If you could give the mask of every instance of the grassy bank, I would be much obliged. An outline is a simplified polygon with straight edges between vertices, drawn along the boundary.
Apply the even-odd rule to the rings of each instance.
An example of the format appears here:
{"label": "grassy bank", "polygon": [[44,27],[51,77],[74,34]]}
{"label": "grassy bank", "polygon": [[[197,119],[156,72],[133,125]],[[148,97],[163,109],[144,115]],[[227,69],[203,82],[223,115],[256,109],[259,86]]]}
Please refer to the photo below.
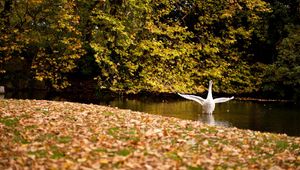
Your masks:
{"label": "grassy bank", "polygon": [[44,168],[49,169],[167,169],[223,169],[227,168],[242,169],[267,169],[271,168],[296,169],[300,167],[300,138],[268,133],[263,133],[246,130],[210,126],[197,122],[166,117],[96,105],[92,105],[64,102],[58,102],[39,100],[6,100],[0,99],[0,169],[23,169],[27,168],[32,169]]}

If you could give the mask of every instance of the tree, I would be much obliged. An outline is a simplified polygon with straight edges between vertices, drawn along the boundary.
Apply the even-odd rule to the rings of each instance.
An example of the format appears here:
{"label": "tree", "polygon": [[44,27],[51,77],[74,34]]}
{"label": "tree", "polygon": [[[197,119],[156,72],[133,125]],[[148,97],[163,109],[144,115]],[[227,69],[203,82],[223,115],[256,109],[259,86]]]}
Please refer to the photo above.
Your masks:
{"label": "tree", "polygon": [[[58,89],[63,88],[69,85],[65,75],[71,71],[76,67],[75,62],[80,56],[84,54],[84,50],[82,50],[82,43],[80,39],[81,34],[78,30],[77,26],[80,18],[76,13],[75,1],[70,0],[66,1],[60,0],[52,0],[48,1],[42,0],[21,0],[19,1],[5,1],[4,9],[1,14],[6,16],[1,23],[2,27],[1,42],[1,52],[4,57],[1,61],[6,61],[10,59],[14,59],[19,58],[30,65],[34,77],[38,80],[49,80],[52,86]],[[10,6],[10,10],[5,9],[8,2]]]}
{"label": "tree", "polygon": [[267,4],[262,1],[225,1],[220,2],[206,1],[179,1],[146,1],[141,4],[134,1],[117,3],[107,2],[98,8],[93,19],[95,26],[92,46],[96,52],[96,59],[102,72],[98,78],[100,87],[118,91],[137,92],[142,90],[160,92],[188,91],[193,92],[202,92],[208,79],[217,79],[221,81],[223,86],[216,86],[218,92],[240,93],[257,91],[261,81],[261,76],[251,74],[253,69],[262,69],[256,66],[252,67],[250,61],[253,54],[249,53],[248,49],[257,26],[261,23],[261,14],[269,11]]}
{"label": "tree", "polygon": [[261,19],[264,13],[270,12],[268,4],[262,1],[212,1],[206,0],[208,1],[195,1],[195,3],[183,3],[185,4],[189,4],[190,8],[182,21],[182,24],[186,24],[189,30],[193,32],[194,36],[193,40],[197,45],[198,50],[195,56],[198,64],[193,70],[195,70],[193,78],[197,84],[207,84],[208,79],[216,79],[217,81],[215,88],[215,92],[236,93],[234,94],[245,93],[252,93],[258,90],[261,83],[261,75],[255,73],[253,70],[261,70],[260,63],[252,63],[253,53],[249,49],[255,33],[259,32],[260,25],[263,23]]}
{"label": "tree", "polygon": [[270,12],[268,4],[260,0],[217,1],[207,0],[203,1],[183,0],[170,1],[164,0],[132,0],[128,1],[116,0],[103,1],[99,0],[21,0],[17,1],[5,0],[1,5],[1,32],[0,39],[1,70],[6,69],[3,65],[17,58],[28,63],[32,77],[39,80],[48,81],[55,89],[67,88],[69,76],[96,77],[100,89],[107,89],[118,92],[137,93],[142,91],[155,92],[174,92],[178,91],[194,93],[204,92],[208,79],[214,79],[216,83],[214,91],[225,93],[252,93],[258,91],[262,82],[262,78],[265,67],[261,60],[254,57],[257,53],[253,44],[266,37],[264,30],[265,21],[263,17]]}
{"label": "tree", "polygon": [[182,61],[185,61],[184,57],[193,52],[188,50],[194,45],[184,42],[191,34],[183,27],[179,26],[175,23],[165,23],[160,20],[163,16],[171,12],[173,8],[169,2],[160,1],[160,3],[156,3],[149,1],[129,1],[127,2],[108,2],[97,7],[93,14],[93,21],[95,28],[93,31],[93,38],[91,45],[96,52],[95,57],[96,61],[99,65],[101,72],[98,77],[99,86],[102,88],[107,88],[111,90],[130,93],[136,93],[142,91],[167,92],[174,91],[174,85],[178,87],[180,81],[182,85],[186,84],[186,77],[181,75],[179,70],[183,67]]}
{"label": "tree", "polygon": [[286,97],[290,98],[299,99],[300,95],[300,25],[289,25],[285,27],[289,33],[287,37],[282,40],[280,44],[278,44],[277,48],[278,52],[278,56],[275,62],[269,67],[268,72],[265,83],[264,90],[269,92],[271,91],[277,93],[279,97]]}

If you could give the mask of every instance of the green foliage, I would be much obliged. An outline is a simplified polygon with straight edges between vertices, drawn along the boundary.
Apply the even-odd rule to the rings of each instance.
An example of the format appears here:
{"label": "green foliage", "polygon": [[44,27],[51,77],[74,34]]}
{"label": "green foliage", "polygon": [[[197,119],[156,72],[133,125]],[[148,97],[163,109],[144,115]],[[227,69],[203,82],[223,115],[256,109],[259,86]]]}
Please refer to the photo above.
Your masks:
{"label": "green foliage", "polygon": [[277,60],[268,68],[264,89],[266,91],[275,91],[281,97],[285,96],[294,98],[299,100],[300,94],[300,45],[299,47],[300,41],[300,25],[290,25],[286,27],[286,28],[289,33],[289,35],[281,41],[281,43],[277,46],[278,54]]}
{"label": "green foliage", "polygon": [[207,84],[208,79],[215,79],[220,83],[216,83],[215,90],[217,92],[234,93],[246,93],[258,91],[258,86],[261,79],[253,74],[252,70],[256,69],[256,65],[252,65],[249,62],[252,56],[247,50],[251,42],[253,34],[256,30],[257,25],[259,25],[261,20],[260,13],[270,12],[267,4],[262,1],[245,1],[233,2],[224,0],[216,2],[210,1],[197,1],[196,6],[192,11],[191,17],[199,19],[192,25],[194,30],[194,34],[197,35],[198,45],[199,50],[197,56],[198,62],[197,67],[193,70],[200,70],[194,74],[197,82],[204,82]]}
{"label": "green foliage", "polygon": [[[203,92],[209,79],[215,80],[214,91],[222,93],[233,93],[238,94],[259,92],[263,83],[266,90],[276,91],[274,82],[282,82],[279,89],[284,96],[288,93],[283,88],[298,86],[296,77],[299,71],[296,61],[292,63],[293,67],[287,67],[284,60],[292,61],[296,60],[298,53],[295,43],[299,33],[292,28],[286,29],[281,28],[287,23],[298,21],[298,14],[292,17],[287,9],[291,6],[292,12],[298,2],[284,2],[280,0],[268,3],[262,0],[214,1],[209,0],[201,1],[188,0],[162,1],[151,0],[109,1],[66,0],[23,0],[17,1],[7,0],[0,3],[0,74],[5,75],[9,69],[6,65],[24,61],[26,69],[30,70],[30,76],[38,80],[47,82],[56,89],[62,89],[70,85],[69,77],[92,78],[97,80],[99,89],[105,89],[120,93],[157,92],[178,92],[199,93]],[[277,52],[272,48],[277,44],[278,57],[276,61],[271,61],[270,56]],[[265,74],[270,75],[274,72],[276,67],[279,67],[276,76],[265,79]],[[283,40],[284,32],[290,32],[289,37]],[[265,52],[261,52],[264,47],[269,47]],[[266,54],[271,50],[273,54]],[[271,29],[274,25],[276,31]],[[289,56],[288,59],[282,56]]]}
{"label": "green foliage", "polygon": [[[101,70],[101,74],[98,78],[99,86],[110,90],[131,93],[136,93],[141,91],[162,92],[173,92],[177,91],[194,92],[203,92],[207,79],[216,79],[222,83],[222,87],[216,86],[218,92],[235,93],[255,92],[261,80],[259,76],[252,75],[251,70],[256,68],[249,65],[248,58],[252,56],[244,50],[250,45],[252,34],[260,20],[260,13],[268,12],[267,4],[261,1],[237,3],[232,4],[224,0],[224,2],[180,1],[161,1],[156,3],[144,1],[144,8],[138,8],[139,13],[132,13],[130,17],[126,16],[128,8],[133,9],[138,6],[136,1],[121,4],[110,4],[97,10],[96,14],[93,20],[98,27],[94,32],[95,39],[91,45],[96,52],[95,58]],[[117,11],[112,12],[116,5],[119,7]],[[130,21],[131,25],[126,24]]]}
{"label": "green foliage", "polygon": [[[75,1],[67,1],[55,2],[48,4],[50,1],[46,1],[40,4],[39,4],[44,11],[40,11],[42,16],[45,11],[45,14],[48,19],[48,23],[42,23],[46,21],[43,21],[37,24],[37,28],[31,33],[39,35],[35,43],[38,47],[36,55],[33,59],[32,68],[35,74],[35,78],[38,80],[48,79],[55,88],[63,88],[69,85],[66,79],[65,74],[73,70],[76,66],[75,61],[81,57],[84,53],[81,40],[79,39],[81,34],[78,30],[77,26],[79,23],[79,17],[76,13],[76,6]],[[52,11],[47,17],[48,9],[49,11],[53,10],[50,5],[57,5],[61,7],[61,9],[58,8],[56,11]],[[40,31],[40,26],[46,27],[45,31]]]}
{"label": "green foliage", "polygon": [[[7,25],[1,29],[1,34],[0,38],[2,43],[2,47],[0,51],[4,58],[0,61],[3,63],[8,60],[20,57],[25,62],[29,62],[34,76],[38,80],[49,80],[53,86],[58,89],[68,86],[65,75],[76,67],[75,62],[84,52],[82,49],[82,42],[78,39],[81,34],[77,29],[76,25],[79,23],[79,18],[75,10],[76,10],[75,1],[69,0],[70,1],[54,0],[49,1],[39,0],[32,0],[28,1],[23,0],[11,3],[11,10],[7,12],[8,18]],[[5,23],[1,22],[3,27]]]}

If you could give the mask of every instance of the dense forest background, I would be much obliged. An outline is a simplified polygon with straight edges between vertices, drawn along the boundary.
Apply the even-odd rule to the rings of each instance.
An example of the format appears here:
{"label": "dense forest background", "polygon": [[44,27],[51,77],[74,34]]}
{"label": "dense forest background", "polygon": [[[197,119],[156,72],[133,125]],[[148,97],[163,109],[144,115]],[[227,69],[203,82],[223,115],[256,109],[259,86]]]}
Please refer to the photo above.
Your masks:
{"label": "dense forest background", "polygon": [[201,93],[205,90],[209,80],[214,80],[214,92],[238,95],[252,95],[262,97],[296,99],[300,99],[300,0],[172,0],[22,0],[0,0],[0,84],[5,86],[9,89],[26,89],[39,88],[63,90],[79,84],[84,88],[91,84],[96,84],[92,87],[96,91],[107,90],[119,93],[137,93],[141,92],[158,93],[172,93],[176,92],[195,93]]}

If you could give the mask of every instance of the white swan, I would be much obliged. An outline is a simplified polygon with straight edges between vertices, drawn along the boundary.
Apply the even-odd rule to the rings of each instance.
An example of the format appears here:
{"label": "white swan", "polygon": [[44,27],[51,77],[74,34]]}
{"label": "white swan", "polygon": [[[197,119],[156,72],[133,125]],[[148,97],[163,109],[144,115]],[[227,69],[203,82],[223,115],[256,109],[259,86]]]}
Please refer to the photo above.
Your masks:
{"label": "white swan", "polygon": [[233,99],[234,98],[233,96],[229,98],[224,97],[220,98],[213,99],[212,94],[212,85],[213,83],[211,79],[209,82],[209,86],[207,98],[205,99],[204,99],[201,97],[193,95],[187,95],[178,93],[178,95],[179,95],[184,98],[187,99],[195,101],[202,105],[202,111],[203,113],[212,114],[213,110],[214,112],[215,104],[217,103],[221,103],[226,102]]}

